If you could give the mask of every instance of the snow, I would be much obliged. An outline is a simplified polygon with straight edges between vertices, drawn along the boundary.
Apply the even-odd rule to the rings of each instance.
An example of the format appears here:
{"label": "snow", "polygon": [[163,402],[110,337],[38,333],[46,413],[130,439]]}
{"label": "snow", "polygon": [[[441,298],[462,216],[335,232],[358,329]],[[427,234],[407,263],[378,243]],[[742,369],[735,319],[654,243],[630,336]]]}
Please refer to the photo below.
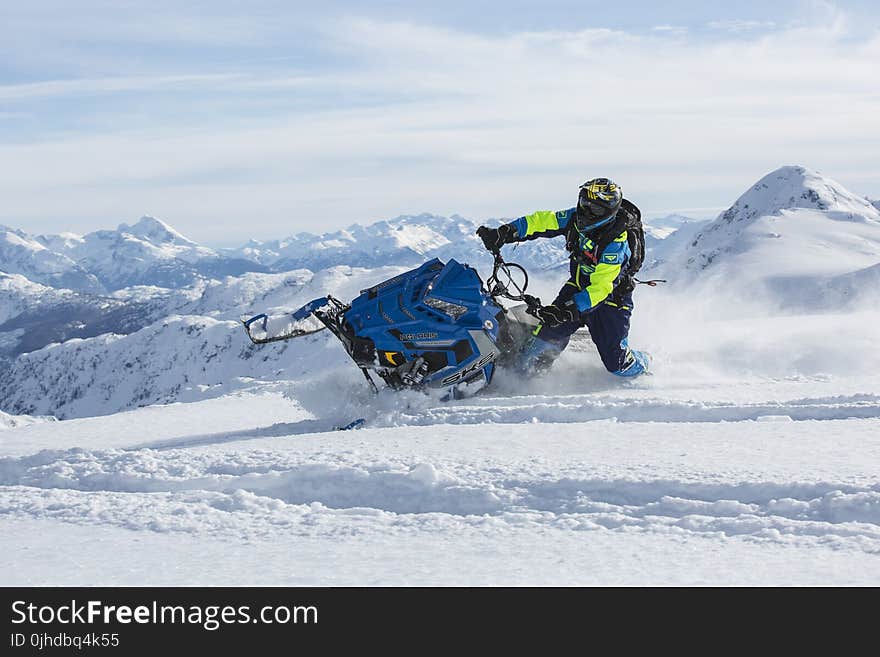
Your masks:
{"label": "snow", "polygon": [[692,287],[691,295],[711,294],[719,288],[731,293],[731,307],[739,309],[741,303],[804,311],[837,310],[860,303],[862,307],[876,299],[876,288],[860,283],[873,281],[880,256],[880,212],[866,200],[850,192],[834,181],[806,168],[789,166],[778,169],[760,180],[714,221],[708,224],[687,225],[655,247],[646,268],[650,275],[667,278],[675,285]]}
{"label": "snow", "polygon": [[0,272],[23,275],[33,282],[55,287],[66,287],[89,292],[101,291],[101,286],[95,277],[67,256],[49,249],[40,242],[22,231],[0,226]]}
{"label": "snow", "polygon": [[24,276],[17,274],[7,274],[0,271],[0,326],[8,320],[18,315],[26,309],[33,299],[47,295],[67,296],[64,292],[58,293],[50,287],[35,283]]}
{"label": "snow", "polygon": [[686,224],[698,222],[698,220],[679,214],[675,213],[663,216],[651,218],[643,217],[643,224],[646,235],[658,240],[665,239],[680,229]]}
{"label": "snow", "polygon": [[137,223],[132,226],[125,224],[121,224],[117,230],[121,233],[126,233],[143,238],[153,244],[157,243],[172,244],[185,247],[198,247],[196,243],[185,237],[166,223],[152,216],[146,215],[141,218]]}
{"label": "snow", "polygon": [[24,415],[11,415],[0,410],[0,430],[24,426],[45,422],[55,421],[56,418],[52,417],[35,417]]}
{"label": "snow", "polygon": [[445,247],[456,244],[460,249],[463,237],[477,245],[475,234],[477,225],[459,216],[445,217],[427,214],[412,216],[403,215],[387,221],[379,221],[366,226],[354,224],[343,230],[320,234],[303,232],[285,239],[266,242],[252,240],[239,249],[227,249],[222,252],[231,257],[243,258],[268,266],[274,271],[305,268],[316,271],[341,265],[355,264],[366,267],[376,267],[391,264],[414,266],[432,257],[440,257]]}
{"label": "snow", "polygon": [[0,462],[0,512],[4,526],[4,584],[531,584],[876,584],[880,578],[880,494],[874,466],[880,456],[876,419],[783,422],[583,422],[537,433],[533,424],[434,425],[427,431],[404,426],[344,432],[287,434],[303,415],[276,394],[150,408],[112,416],[72,421],[69,437],[40,426],[17,429]]}
{"label": "snow", "polygon": [[[802,167],[785,167],[764,177],[714,222],[681,221],[677,230],[649,245],[649,273],[666,273],[667,286],[637,289],[630,343],[654,354],[653,374],[630,381],[607,375],[586,335],[579,333],[548,375],[528,381],[501,370],[494,386],[477,397],[449,402],[419,392],[371,394],[357,369],[327,333],[258,347],[249,343],[237,318],[242,313],[289,311],[328,292],[343,300],[407,268],[407,259],[461,250],[464,262],[480,248],[467,220],[407,217],[321,236],[298,236],[270,246],[252,241],[249,246],[266,264],[297,244],[334,264],[325,267],[199,278],[181,286],[153,284],[123,288],[101,302],[140,307],[137,330],[66,340],[18,355],[0,368],[0,585],[879,585],[880,576],[880,350],[876,350],[880,212],[833,181]],[[52,295],[73,295],[15,275],[0,276],[0,319],[16,320],[21,306],[45,296],[47,309],[64,307]],[[533,290],[546,299],[561,283],[553,243],[537,241],[519,246],[512,259],[536,263]],[[165,223],[145,219],[110,236],[124,253],[128,237],[162,248],[193,248]],[[365,429],[337,431],[357,417],[366,419]],[[342,253],[363,255],[363,262],[332,262]],[[489,260],[472,260],[485,275]]]}

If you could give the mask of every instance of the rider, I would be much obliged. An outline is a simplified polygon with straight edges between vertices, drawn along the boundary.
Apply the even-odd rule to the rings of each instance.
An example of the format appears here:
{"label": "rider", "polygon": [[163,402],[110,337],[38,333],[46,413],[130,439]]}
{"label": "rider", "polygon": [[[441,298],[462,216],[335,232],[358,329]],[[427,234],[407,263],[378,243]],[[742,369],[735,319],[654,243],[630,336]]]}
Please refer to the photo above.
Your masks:
{"label": "rider", "polygon": [[520,362],[521,369],[529,372],[546,370],[566,347],[572,333],[586,325],[608,372],[624,377],[634,377],[646,371],[651,360],[647,353],[631,349],[627,343],[632,306],[633,278],[625,269],[631,254],[626,226],[631,217],[638,221],[639,211],[631,202],[624,201],[621,188],[608,178],[597,178],[580,185],[577,207],[555,212],[539,211],[493,229],[482,225],[476,232],[490,252],[497,253],[502,245],[544,237],[566,236],[571,261],[569,278],[552,304],[536,309],[541,322],[533,332],[533,337]]}

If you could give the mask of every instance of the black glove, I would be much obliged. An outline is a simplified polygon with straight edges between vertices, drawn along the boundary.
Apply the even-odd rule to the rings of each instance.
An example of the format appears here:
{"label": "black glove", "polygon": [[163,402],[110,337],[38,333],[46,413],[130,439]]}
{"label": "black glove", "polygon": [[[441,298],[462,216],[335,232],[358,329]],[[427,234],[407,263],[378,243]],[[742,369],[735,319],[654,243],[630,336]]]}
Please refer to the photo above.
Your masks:
{"label": "black glove", "polygon": [[510,243],[516,240],[516,232],[513,226],[509,224],[505,224],[496,229],[480,226],[476,232],[483,242],[486,249],[493,253],[497,253],[504,244]]}
{"label": "black glove", "polygon": [[542,306],[537,311],[537,316],[545,327],[555,327],[567,322],[577,320],[577,312],[572,308],[562,308],[554,305]]}

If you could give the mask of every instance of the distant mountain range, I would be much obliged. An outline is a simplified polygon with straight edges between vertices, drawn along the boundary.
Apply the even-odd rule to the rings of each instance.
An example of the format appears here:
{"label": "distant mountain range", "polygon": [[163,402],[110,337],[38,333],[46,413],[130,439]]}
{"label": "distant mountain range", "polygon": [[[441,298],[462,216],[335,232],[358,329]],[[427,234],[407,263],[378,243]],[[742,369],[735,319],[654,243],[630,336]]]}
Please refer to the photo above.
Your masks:
{"label": "distant mountain range", "polygon": [[[391,264],[416,265],[430,257],[455,258],[465,262],[485,260],[487,255],[475,233],[478,224],[457,215],[450,217],[422,214],[377,222],[366,226],[355,224],[343,230],[322,234],[300,233],[284,239],[263,242],[252,240],[240,248],[214,249],[197,244],[160,220],[146,215],[133,225],[122,224],[115,230],[101,230],[81,236],[71,233],[33,236],[16,229],[0,226],[0,272],[22,275],[30,281],[54,288],[89,294],[107,294],[134,286],[149,286],[177,289],[203,281],[250,273],[275,273],[300,269],[319,270],[339,265],[375,267]],[[516,253],[522,264],[533,270],[551,269],[566,260],[564,245],[558,240],[537,243]],[[652,222],[648,230],[651,239],[663,239],[689,219],[678,214]]]}
{"label": "distant mountain range", "polygon": [[[289,380],[309,368],[318,369],[344,355],[341,349],[330,350],[322,336],[255,349],[245,338],[236,319],[242,313],[291,310],[313,298],[329,293],[350,300],[361,290],[433,257],[470,263],[486,274],[492,261],[475,234],[476,224],[462,217],[424,214],[397,218],[320,235],[304,234],[266,242],[252,241],[237,249],[213,249],[196,244],[157,218],[143,217],[137,223],[81,236],[71,234],[36,236],[0,226],[0,411],[67,418],[109,413],[146,404],[199,398],[264,381]],[[804,312],[852,307],[880,287],[880,202],[859,197],[832,180],[804,167],[788,166],[765,175],[713,221],[694,221],[676,214],[648,221],[645,277],[662,276],[671,282],[664,294],[759,300],[770,312],[788,308]],[[535,273],[558,279],[568,260],[562,239],[505,247],[506,255]],[[0,427],[24,423],[5,414]]]}
{"label": "distant mountain range", "polygon": [[97,294],[110,292],[135,285],[150,285],[171,288],[186,286],[200,279],[239,275],[249,271],[269,271],[257,263],[221,254],[214,250],[194,243],[163,222],[152,217],[143,217],[133,225],[122,224],[115,230],[101,230],[82,236],[72,234],[31,236],[19,230],[0,227],[0,270],[10,274],[20,274],[35,282],[58,288],[66,288],[79,292]]}

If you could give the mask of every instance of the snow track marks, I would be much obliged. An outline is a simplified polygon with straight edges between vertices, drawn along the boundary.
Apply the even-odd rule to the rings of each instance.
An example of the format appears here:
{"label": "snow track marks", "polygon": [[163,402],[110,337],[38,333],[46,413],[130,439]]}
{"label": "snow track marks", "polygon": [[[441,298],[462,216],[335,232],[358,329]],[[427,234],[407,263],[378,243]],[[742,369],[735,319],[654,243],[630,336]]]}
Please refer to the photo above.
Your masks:
{"label": "snow track marks", "polygon": [[[366,465],[344,455],[334,462],[302,463],[283,452],[268,450],[193,453],[185,450],[93,450],[73,449],[0,460],[0,515],[53,518],[71,522],[107,524],[135,529],[219,534],[247,539],[270,534],[314,534],[366,530],[378,523],[395,532],[463,524],[472,526],[537,524],[573,530],[637,531],[735,536],[755,540],[822,544],[880,554],[880,484],[858,486],[840,482],[757,481],[730,483],[664,479],[589,476],[564,478],[507,467],[485,470],[454,464],[408,463],[403,461]],[[346,523],[333,522],[343,515]]]}

